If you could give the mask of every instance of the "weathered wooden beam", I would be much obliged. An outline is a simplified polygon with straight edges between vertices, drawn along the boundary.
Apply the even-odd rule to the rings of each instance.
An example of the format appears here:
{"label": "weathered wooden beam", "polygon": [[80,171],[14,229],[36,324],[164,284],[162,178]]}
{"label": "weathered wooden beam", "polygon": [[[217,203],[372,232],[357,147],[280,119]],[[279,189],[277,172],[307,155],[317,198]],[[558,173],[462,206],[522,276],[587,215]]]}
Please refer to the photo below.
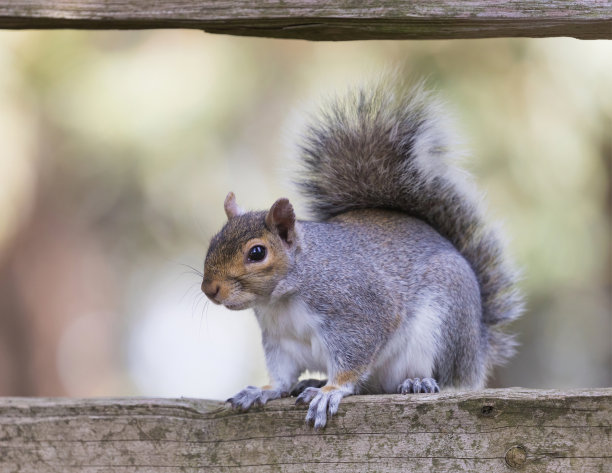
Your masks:
{"label": "weathered wooden beam", "polygon": [[132,0],[120,1],[98,0],[0,0],[0,28],[14,29],[51,28],[108,29],[183,28],[201,29],[213,33],[318,40],[471,38],[527,36],[532,37],[567,36],[585,39],[612,38],[612,0],[507,0],[503,2],[488,0],[412,0],[408,1],[388,0],[322,0],[316,1],[294,0],[231,1],[209,0]]}
{"label": "weathered wooden beam", "polygon": [[517,469],[523,472],[612,472],[612,389],[557,391],[511,389],[422,395],[355,396],[344,400],[337,415],[325,430],[317,432],[304,424],[305,408],[295,407],[291,399],[272,401],[267,406],[244,413],[233,412],[220,402],[189,399],[105,399],[83,400],[22,398],[0,398],[0,472],[131,472],[207,471],[264,472],[268,471],[355,472],[510,472]]}

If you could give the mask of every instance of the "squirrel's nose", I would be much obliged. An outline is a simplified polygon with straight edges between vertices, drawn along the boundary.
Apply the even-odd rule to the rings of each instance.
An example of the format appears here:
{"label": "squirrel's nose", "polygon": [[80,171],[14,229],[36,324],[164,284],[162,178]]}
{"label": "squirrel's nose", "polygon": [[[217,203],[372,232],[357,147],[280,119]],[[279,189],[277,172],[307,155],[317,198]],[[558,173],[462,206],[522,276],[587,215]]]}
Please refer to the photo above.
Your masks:
{"label": "squirrel's nose", "polygon": [[206,296],[214,302],[219,302],[214,299],[218,294],[220,290],[220,284],[216,282],[212,281],[208,281],[204,280],[201,287]]}

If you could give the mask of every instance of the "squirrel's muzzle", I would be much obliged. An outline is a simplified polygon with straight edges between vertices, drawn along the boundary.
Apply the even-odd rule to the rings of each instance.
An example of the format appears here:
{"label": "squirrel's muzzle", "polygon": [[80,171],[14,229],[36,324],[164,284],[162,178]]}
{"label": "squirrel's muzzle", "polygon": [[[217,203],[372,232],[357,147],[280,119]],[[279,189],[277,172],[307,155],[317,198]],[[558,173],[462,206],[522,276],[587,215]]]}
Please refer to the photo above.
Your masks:
{"label": "squirrel's muzzle", "polygon": [[219,304],[220,302],[215,298],[219,295],[220,289],[220,285],[218,282],[212,281],[203,280],[201,288],[204,293],[209,299],[215,303]]}

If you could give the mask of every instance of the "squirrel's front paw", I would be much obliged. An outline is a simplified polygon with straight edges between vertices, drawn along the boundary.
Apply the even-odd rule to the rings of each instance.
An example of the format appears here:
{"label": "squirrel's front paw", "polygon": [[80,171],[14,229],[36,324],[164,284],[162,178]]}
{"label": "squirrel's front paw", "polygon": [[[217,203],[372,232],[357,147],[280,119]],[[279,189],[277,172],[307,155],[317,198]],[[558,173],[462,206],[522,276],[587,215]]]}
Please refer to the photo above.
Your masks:
{"label": "squirrel's front paw", "polygon": [[231,403],[232,408],[246,411],[254,405],[258,405],[260,406],[265,404],[270,400],[276,399],[287,396],[287,393],[279,390],[260,388],[253,386],[247,386],[247,387],[225,402]]}
{"label": "squirrel's front paw", "polygon": [[436,393],[440,391],[440,389],[435,379],[431,378],[408,378],[402,383],[397,387],[397,392],[402,394],[413,393]]}
{"label": "squirrel's front paw", "polygon": [[322,388],[308,387],[297,397],[296,405],[309,403],[309,407],[306,419],[307,424],[314,424],[314,429],[319,429],[326,426],[328,414],[330,418],[337,413],[340,402],[342,398],[349,394],[334,386],[326,386]]}

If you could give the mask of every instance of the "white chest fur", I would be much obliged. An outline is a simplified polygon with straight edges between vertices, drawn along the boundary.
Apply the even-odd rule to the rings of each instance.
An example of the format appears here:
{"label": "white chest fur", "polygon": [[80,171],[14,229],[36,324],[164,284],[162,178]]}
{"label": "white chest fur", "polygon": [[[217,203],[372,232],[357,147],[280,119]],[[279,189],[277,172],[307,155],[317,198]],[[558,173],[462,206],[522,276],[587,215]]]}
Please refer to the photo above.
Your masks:
{"label": "white chest fur", "polygon": [[292,297],[269,305],[257,307],[255,312],[264,336],[272,344],[279,348],[276,356],[290,358],[291,364],[295,365],[301,374],[304,370],[326,372],[328,368],[328,352],[322,339],[319,335],[319,329],[322,315],[312,311],[302,302]]}

